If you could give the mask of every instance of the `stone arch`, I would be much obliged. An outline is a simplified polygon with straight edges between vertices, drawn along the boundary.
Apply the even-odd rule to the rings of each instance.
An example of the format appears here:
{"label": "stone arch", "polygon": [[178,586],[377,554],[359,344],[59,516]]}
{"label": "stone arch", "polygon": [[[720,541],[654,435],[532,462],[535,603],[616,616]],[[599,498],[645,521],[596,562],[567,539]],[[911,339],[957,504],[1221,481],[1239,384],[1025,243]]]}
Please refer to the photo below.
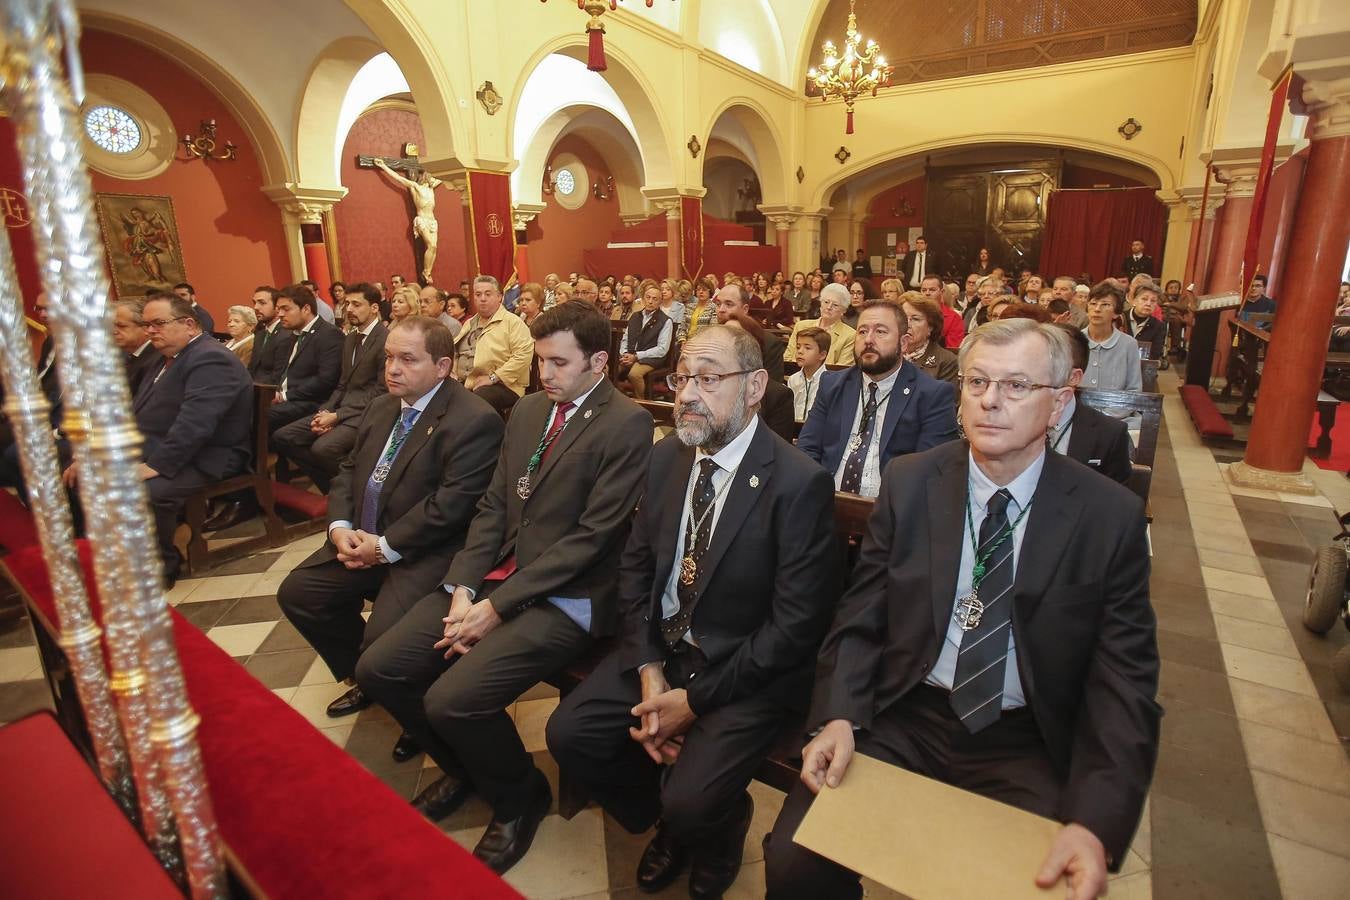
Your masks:
{"label": "stone arch", "polygon": [[1025,145],[1051,148],[1062,147],[1078,149],[1136,164],[1152,173],[1158,181],[1157,188],[1161,190],[1173,190],[1177,187],[1175,173],[1167,162],[1151,155],[1130,150],[1121,146],[1094,141],[1077,136],[1027,133],[1005,134],[983,132],[978,134],[952,135],[936,141],[915,145],[898,155],[893,152],[883,152],[844,167],[811,189],[810,206],[825,207],[836,190],[858,176],[881,165],[909,157],[921,157],[926,153],[955,148],[970,149],[991,145]]}
{"label": "stone arch", "polygon": [[[676,177],[675,161],[671,154],[674,138],[662,109],[656,101],[657,93],[640,67],[619,47],[610,42],[606,47],[608,70],[600,75],[618,97],[633,124],[632,139],[638,151],[645,186],[674,184]],[[516,131],[519,126],[520,99],[530,76],[544,59],[554,53],[585,62],[588,47],[584,38],[574,34],[560,36],[542,46],[521,69],[522,75],[519,88],[513,92],[506,111],[509,125],[508,146],[513,148],[518,145]],[[526,191],[530,182],[542,180],[543,163],[536,159],[537,172],[521,159],[520,180],[514,183]],[[566,102],[566,95],[560,93],[559,108]]]}
{"label": "stone arch", "polygon": [[641,155],[637,144],[625,125],[606,109],[588,105],[570,105],[557,110],[542,123],[531,138],[517,170],[520,175],[519,181],[513,184],[513,197],[516,204],[538,204],[543,202],[542,179],[545,168],[558,142],[568,135],[575,135],[587,141],[604,161],[614,178],[621,216],[643,212],[646,200],[641,193],[644,177]]}
{"label": "stone arch", "polygon": [[779,205],[786,203],[788,184],[782,138],[773,123],[773,118],[761,104],[747,96],[730,97],[719,106],[709,120],[705,133],[710,141],[716,135],[719,123],[727,116],[739,126],[749,138],[754,154],[752,165],[759,180],[765,203]]}
{"label": "stone arch", "polygon": [[340,147],[344,136],[338,133],[340,112],[349,89],[358,72],[374,57],[384,52],[383,48],[369,39],[358,37],[345,37],[327,46],[315,60],[306,79],[296,119],[295,156],[298,181],[305,185],[336,186],[341,183],[335,148]]}
{"label": "stone arch", "polygon": [[256,98],[231,74],[212,59],[177,37],[139,21],[96,10],[82,9],[80,13],[83,28],[102,31],[129,39],[161,51],[192,72],[229,107],[248,134],[249,139],[257,153],[264,184],[277,184],[295,180],[294,170],[281,139]]}

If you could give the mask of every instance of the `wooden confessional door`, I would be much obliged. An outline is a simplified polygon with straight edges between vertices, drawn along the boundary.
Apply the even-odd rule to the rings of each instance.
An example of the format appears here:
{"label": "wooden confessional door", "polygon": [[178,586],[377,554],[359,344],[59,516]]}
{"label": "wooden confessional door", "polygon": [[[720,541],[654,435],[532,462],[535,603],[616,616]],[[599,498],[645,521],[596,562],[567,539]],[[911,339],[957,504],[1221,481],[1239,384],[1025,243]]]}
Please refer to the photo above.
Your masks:
{"label": "wooden confessional door", "polygon": [[989,219],[989,238],[991,254],[1014,278],[1019,268],[1025,265],[1035,272],[1038,268],[1046,210],[1050,193],[1054,189],[1056,180],[1052,172],[1042,171],[990,174]]}
{"label": "wooden confessional door", "polygon": [[988,177],[980,173],[936,174],[938,170],[930,170],[926,203],[925,232],[931,252],[935,253],[939,272],[946,278],[963,283],[971,262],[977,258],[978,250],[985,244],[988,197]]}
{"label": "wooden confessional door", "polygon": [[1047,201],[1058,180],[1059,162],[1046,161],[1011,165],[929,169],[925,230],[943,275],[961,284],[974,267],[981,247],[989,247],[995,263],[1014,275],[1019,265],[1028,265],[1034,270],[1038,266]]}

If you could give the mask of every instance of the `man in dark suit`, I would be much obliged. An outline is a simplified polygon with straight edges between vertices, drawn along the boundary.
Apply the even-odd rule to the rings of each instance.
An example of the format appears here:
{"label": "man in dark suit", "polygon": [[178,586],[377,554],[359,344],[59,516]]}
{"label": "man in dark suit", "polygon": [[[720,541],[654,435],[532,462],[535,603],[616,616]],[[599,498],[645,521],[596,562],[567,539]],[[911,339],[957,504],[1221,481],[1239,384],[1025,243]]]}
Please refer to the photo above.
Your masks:
{"label": "man in dark suit", "polygon": [[285,364],[281,371],[276,398],[268,413],[269,433],[274,434],[285,424],[314,415],[321,403],[333,393],[341,374],[343,335],[339,329],[318,317],[316,299],[310,288],[297,284],[281,288],[276,303],[276,312],[283,326],[294,333],[294,341]]}
{"label": "man in dark suit", "polygon": [[756,322],[750,314],[750,295],[742,285],[733,283],[724,286],[718,290],[714,298],[716,304],[718,323],[724,326],[738,319],[746,329],[759,338],[763,349],[764,365],[770,379],[786,386],[786,378],[784,366],[786,352],[786,342],[774,332],[766,330]]}
{"label": "man in dark suit", "polygon": [[1135,239],[1131,244],[1131,252],[1122,262],[1120,270],[1127,281],[1132,280],[1136,275],[1141,274],[1153,275],[1157,274],[1152,257],[1144,253],[1145,247],[1143,241]]}
{"label": "man in dark suit", "polygon": [[[1049,432],[1048,439],[1052,449],[1090,467],[1121,484],[1128,484],[1132,471],[1131,443],[1126,422],[1111,417],[1081,402],[1076,394],[1069,395],[1064,412]],[[1076,388],[1081,381],[1089,354],[1088,340],[1082,331],[1067,324],[1055,324],[1071,341],[1073,369],[1068,383]]]}
{"label": "man in dark suit", "polygon": [[1166,326],[1162,319],[1155,317],[1154,312],[1158,304],[1158,290],[1152,283],[1144,283],[1136,288],[1131,308],[1125,313],[1124,320],[1125,329],[1138,341],[1140,346],[1147,348],[1149,359],[1162,359],[1166,335]]}
{"label": "man in dark suit", "polygon": [[274,450],[296,464],[322,492],[326,493],[342,462],[355,446],[358,426],[368,404],[386,390],[384,382],[386,327],[378,318],[379,293],[372,285],[356,284],[346,295],[346,316],[353,329],[344,339],[341,355],[341,373],[338,384],[319,410],[309,419],[301,418],[282,427],[271,436],[271,443]]}
{"label": "man in dark suit", "polygon": [[[172,294],[156,293],[149,295],[142,314],[152,344],[161,356],[161,364],[146,375],[132,403],[136,425],[145,440],[140,473],[146,484],[167,579],[171,585],[176,579],[182,559],[172,540],[185,499],[204,485],[242,473],[249,463],[253,410],[252,383],[239,357],[208,335],[202,333],[190,302]],[[73,466],[68,472],[73,481]]]}
{"label": "man in dark suit", "polygon": [[[447,329],[438,322],[420,316],[408,318],[388,332],[384,352],[388,393],[372,399],[358,427],[356,444],[335,478],[328,498],[329,540],[287,576],[276,595],[283,612],[325,661],[336,680],[352,682],[362,647],[370,645],[438,585],[452,556],[463,546],[473,509],[487,487],[500,444],[503,424],[491,407],[450,378],[454,345]],[[355,686],[329,705],[328,714],[334,718],[359,711],[370,703]],[[368,624],[360,615],[366,599],[374,603]]]}
{"label": "man in dark suit", "polygon": [[276,302],[280,291],[272,286],[260,286],[252,294],[252,303],[258,319],[249,369],[255,383],[270,385],[279,385],[289,358],[294,337],[291,332],[282,327],[281,321],[276,312]]}
{"label": "man in dark suit", "polygon": [[816,792],[839,786],[856,751],[1065,823],[1039,871],[1024,874],[1046,889],[1065,876],[1072,900],[1095,898],[1105,886],[1106,872],[1123,862],[1146,798],[1158,744],[1161,708],[1155,703],[1159,666],[1148,588],[1149,556],[1142,504],[1132,493],[1045,449],[1046,433],[1068,402],[1071,364],[1067,340],[1056,328],[1021,319],[990,323],[962,344],[962,416],[969,443],[955,442],[892,462],[868,527],[857,568],[820,654],[800,784],[790,793],[765,849],[768,898],[860,897],[859,876],[791,841]]}
{"label": "man in dark suit", "polygon": [[876,496],[885,465],[896,456],[922,451],[956,438],[956,391],[953,385],[932,379],[903,357],[909,349],[908,321],[901,307],[883,300],[868,301],[859,316],[855,349],[856,365],[848,370],[829,372],[823,376],[817,400],[799,435],[797,447],[833,474],[837,489],[870,497]]}
{"label": "man in dark suit", "polygon": [[123,353],[130,394],[134,399],[147,372],[156,367],[161,360],[161,356],[155,351],[143,323],[143,313],[146,300],[138,298],[118,299],[114,305],[113,341]]}
{"label": "man in dark suit", "polygon": [[919,290],[924,277],[930,274],[938,274],[938,268],[930,253],[926,239],[921,236],[915,239],[913,251],[907,254],[900,264],[903,275],[902,280],[906,290]]}
{"label": "man in dark suit", "polygon": [[434,821],[450,814],[476,789],[493,808],[493,819],[473,853],[497,873],[505,872],[526,854],[552,797],[546,780],[534,765],[505,709],[523,692],[581,655],[599,638],[614,634],[619,616],[615,598],[619,559],[652,447],[652,417],[607,381],[610,322],[587,303],[566,303],[545,311],[531,325],[543,391],[525,395],[512,411],[498,464],[462,551],[456,555],[438,588],[363,655],[356,674],[362,690],[390,711],[446,774],[416,797],[417,808]]}
{"label": "man in dark suit", "polygon": [[172,290],[175,295],[191,304],[193,316],[197,319],[202,333],[208,336],[212,335],[214,331],[214,320],[208,311],[198,303],[195,294],[195,289],[190,283],[181,282],[173,286]]}
{"label": "man in dark suit", "polygon": [[619,571],[624,633],[619,645],[559,707],[547,725],[547,745],[565,774],[582,782],[613,817],[633,834],[660,823],[638,866],[638,886],[651,893],[672,882],[692,859],[691,897],[720,897],[736,878],[753,805],[745,788],[774,743],[786,717],[802,705],[814,655],[840,588],[840,547],[833,535],[833,487],[827,474],[761,423],[756,414],[767,380],[759,345],[743,330],[715,326],[701,329],[683,348],[676,373],[676,433],[655,446],[646,476],[645,491]]}

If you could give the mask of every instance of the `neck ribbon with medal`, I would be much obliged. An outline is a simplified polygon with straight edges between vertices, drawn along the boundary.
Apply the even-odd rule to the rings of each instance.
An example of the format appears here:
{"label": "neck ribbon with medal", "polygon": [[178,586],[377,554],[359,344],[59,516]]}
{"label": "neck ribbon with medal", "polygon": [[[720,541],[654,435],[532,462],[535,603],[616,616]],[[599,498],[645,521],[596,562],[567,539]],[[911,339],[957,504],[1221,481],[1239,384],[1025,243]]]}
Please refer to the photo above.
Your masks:
{"label": "neck ribbon with medal", "polygon": [[860,389],[860,400],[863,410],[863,414],[860,418],[857,430],[850,438],[847,445],[848,453],[854,453],[862,446],[865,434],[871,424],[873,416],[880,411],[880,407],[884,404],[894,390],[894,386],[883,395],[878,396],[875,407],[869,414],[864,397],[864,390],[866,383]]}
{"label": "neck ribbon with medal", "polygon": [[959,599],[954,610],[954,617],[963,631],[970,631],[978,627],[985,609],[978,596],[979,588],[986,575],[986,562],[1012,535],[1033,504],[1028,503],[1015,520],[1008,524],[990,540],[987,551],[979,553],[979,544],[977,534],[974,527],[969,497],[966,506],[968,528],[972,546],[976,552],[976,560],[972,570],[971,587],[970,593]]}
{"label": "neck ribbon with medal", "polygon": [[535,450],[528,462],[526,473],[517,480],[516,491],[520,499],[527,500],[532,494],[531,476],[540,466],[543,456],[565,429],[568,419],[564,419],[563,427],[554,430],[551,424],[556,415],[557,403],[552,414],[549,419],[550,425],[546,430]]}
{"label": "neck ribbon with medal", "polygon": [[[712,501],[696,521],[693,516],[693,490],[697,480],[689,488],[687,502],[688,506],[687,523],[689,530],[687,534],[685,552],[680,562],[679,577],[680,583],[687,587],[693,584],[697,577],[698,571],[697,560],[693,557],[694,549],[693,544],[697,542],[697,536],[703,523],[716,507],[718,501],[733,482],[739,467],[730,472],[729,476],[715,493]],[[757,481],[753,480],[752,486],[757,486]]]}
{"label": "neck ribbon with medal", "polygon": [[[410,423],[406,428],[402,428],[402,434],[395,434],[383,456],[373,471],[371,477],[374,482],[381,484],[385,482],[391,471],[393,462],[397,455],[401,446],[413,429]],[[399,425],[402,425],[402,416],[406,413],[406,409],[400,415]]]}

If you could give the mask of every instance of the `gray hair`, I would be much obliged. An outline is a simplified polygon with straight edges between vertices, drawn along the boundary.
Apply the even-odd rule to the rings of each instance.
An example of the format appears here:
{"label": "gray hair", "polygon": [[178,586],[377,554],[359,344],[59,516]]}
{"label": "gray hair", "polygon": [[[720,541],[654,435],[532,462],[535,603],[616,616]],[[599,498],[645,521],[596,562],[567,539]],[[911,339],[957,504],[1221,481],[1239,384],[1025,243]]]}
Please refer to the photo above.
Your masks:
{"label": "gray hair", "polygon": [[1050,366],[1050,383],[1059,388],[1067,383],[1073,367],[1073,354],[1070,340],[1064,332],[1053,325],[1039,323],[1032,319],[1016,318],[991,321],[977,328],[968,334],[961,344],[958,355],[959,370],[964,373],[969,355],[980,343],[987,343],[993,346],[1006,346],[1029,334],[1038,334],[1045,343],[1045,350]]}
{"label": "gray hair", "polygon": [[490,283],[496,292],[500,294],[501,292],[500,282],[493,276],[485,274],[478,274],[474,279],[474,284],[481,283]]}
{"label": "gray hair", "polygon": [[842,284],[835,282],[831,282],[823,285],[820,296],[823,299],[829,296],[837,300],[846,308],[851,304],[851,297],[847,288]]}
{"label": "gray hair", "polygon": [[723,338],[731,344],[737,367],[743,371],[751,371],[764,368],[763,350],[758,340],[744,328],[721,325],[713,325],[700,328],[693,341],[705,336]]}
{"label": "gray hair", "polygon": [[227,311],[227,318],[231,315],[236,315],[251,328],[257,326],[257,318],[255,310],[250,307],[242,305],[235,305],[229,307]]}
{"label": "gray hair", "polygon": [[129,309],[137,322],[142,321],[144,309],[146,304],[146,299],[142,297],[132,297],[130,298],[120,298],[115,301],[115,306]]}

